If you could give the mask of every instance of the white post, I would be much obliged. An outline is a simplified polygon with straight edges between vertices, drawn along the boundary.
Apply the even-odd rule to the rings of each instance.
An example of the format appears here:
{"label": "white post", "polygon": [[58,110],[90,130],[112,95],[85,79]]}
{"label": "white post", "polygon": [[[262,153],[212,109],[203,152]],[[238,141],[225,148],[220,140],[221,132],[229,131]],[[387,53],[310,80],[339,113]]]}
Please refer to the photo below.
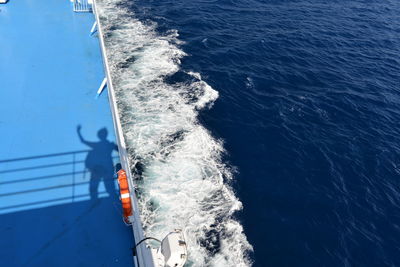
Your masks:
{"label": "white post", "polygon": [[107,82],[107,78],[104,78],[97,92],[96,98],[97,97],[99,97],[102,92],[103,91],[105,87]]}
{"label": "white post", "polygon": [[97,21],[95,21],[91,29],[90,34],[91,35],[94,33],[97,25]]}

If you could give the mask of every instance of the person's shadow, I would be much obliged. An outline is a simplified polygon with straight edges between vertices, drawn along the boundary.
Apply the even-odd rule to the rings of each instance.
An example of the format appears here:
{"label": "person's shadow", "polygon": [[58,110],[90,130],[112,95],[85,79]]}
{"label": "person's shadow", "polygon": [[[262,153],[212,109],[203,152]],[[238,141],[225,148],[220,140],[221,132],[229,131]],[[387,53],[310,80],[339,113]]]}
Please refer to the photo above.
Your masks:
{"label": "person's shadow", "polygon": [[88,141],[84,139],[81,133],[81,125],[77,125],[77,131],[80,141],[92,149],[89,151],[85,160],[85,167],[89,170],[90,174],[89,192],[92,200],[96,200],[98,197],[98,189],[100,181],[102,180],[107,191],[111,198],[116,197],[116,193],[114,179],[114,169],[112,155],[113,150],[119,151],[116,144],[107,140],[108,130],[105,128],[100,129],[97,134],[99,141],[95,142]]}

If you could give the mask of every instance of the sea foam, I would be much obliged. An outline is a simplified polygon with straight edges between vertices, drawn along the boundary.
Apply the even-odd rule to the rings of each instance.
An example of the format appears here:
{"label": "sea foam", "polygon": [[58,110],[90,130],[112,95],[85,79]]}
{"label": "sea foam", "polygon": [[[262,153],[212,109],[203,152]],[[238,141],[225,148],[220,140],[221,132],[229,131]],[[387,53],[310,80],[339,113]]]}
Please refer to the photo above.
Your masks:
{"label": "sea foam", "polygon": [[248,255],[252,248],[243,232],[243,227],[234,217],[235,212],[242,208],[242,204],[236,197],[228,184],[233,177],[231,168],[220,159],[224,153],[223,142],[214,138],[199,122],[197,117],[200,110],[211,106],[218,97],[218,92],[202,80],[200,73],[190,72],[185,73],[189,78],[182,82],[169,83],[165,80],[180,71],[180,59],[187,55],[180,49],[180,43],[176,29],[162,35],[156,32],[156,24],[152,22],[141,22],[127,6],[128,1],[100,0],[97,5],[99,14],[103,27],[106,47],[111,69],[111,73],[130,159],[130,165],[135,174],[139,195],[139,206],[146,236],[161,238],[175,228],[183,229],[188,246],[189,266],[249,266],[251,263]]}

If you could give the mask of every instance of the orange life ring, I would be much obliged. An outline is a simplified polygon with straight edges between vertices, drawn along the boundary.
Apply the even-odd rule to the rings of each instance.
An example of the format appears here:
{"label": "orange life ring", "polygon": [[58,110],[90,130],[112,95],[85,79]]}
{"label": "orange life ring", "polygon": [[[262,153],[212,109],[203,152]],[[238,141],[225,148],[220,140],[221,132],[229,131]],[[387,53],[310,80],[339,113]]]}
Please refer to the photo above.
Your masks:
{"label": "orange life ring", "polygon": [[120,191],[120,197],[122,205],[123,211],[123,215],[125,223],[130,224],[129,216],[132,216],[132,207],[128,182],[126,172],[122,169],[117,172],[118,176],[118,180]]}

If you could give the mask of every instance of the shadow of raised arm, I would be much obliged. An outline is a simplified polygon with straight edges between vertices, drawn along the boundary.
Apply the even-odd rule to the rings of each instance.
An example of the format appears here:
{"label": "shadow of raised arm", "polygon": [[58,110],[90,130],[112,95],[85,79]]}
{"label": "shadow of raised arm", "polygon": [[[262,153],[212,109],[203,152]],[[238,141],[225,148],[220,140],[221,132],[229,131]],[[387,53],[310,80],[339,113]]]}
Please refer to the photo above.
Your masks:
{"label": "shadow of raised arm", "polygon": [[81,127],[82,129],[81,125],[78,125],[77,128],[77,133],[79,138],[81,142],[88,146],[92,148],[94,148],[94,147],[96,143],[97,142],[91,142],[84,139],[81,133]]}

